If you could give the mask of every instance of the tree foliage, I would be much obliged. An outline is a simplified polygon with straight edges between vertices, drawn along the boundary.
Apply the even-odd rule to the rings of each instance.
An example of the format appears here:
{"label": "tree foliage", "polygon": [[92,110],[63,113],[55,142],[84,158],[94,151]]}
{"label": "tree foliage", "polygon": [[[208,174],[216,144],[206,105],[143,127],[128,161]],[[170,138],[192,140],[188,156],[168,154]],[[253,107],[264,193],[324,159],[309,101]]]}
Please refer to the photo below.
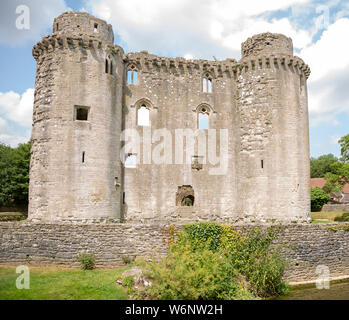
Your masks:
{"label": "tree foliage", "polygon": [[331,165],[339,160],[332,154],[326,154],[328,155],[323,155],[317,158],[311,158],[310,162],[311,178],[321,178],[325,177],[326,173],[331,172]]}
{"label": "tree foliage", "polygon": [[16,148],[12,148],[3,144],[0,144],[0,206],[22,205],[26,205],[28,202],[29,170],[30,158],[30,150],[31,144],[29,142],[25,144],[21,144]]}
{"label": "tree foliage", "polygon": [[341,147],[341,161],[344,162],[349,162],[349,134],[345,136],[344,136],[340,139],[338,141]]}
{"label": "tree foliage", "polygon": [[323,205],[327,203],[330,199],[328,195],[325,191],[318,187],[314,187],[316,188],[311,188],[311,211],[316,212],[314,211],[319,211],[322,209]]}

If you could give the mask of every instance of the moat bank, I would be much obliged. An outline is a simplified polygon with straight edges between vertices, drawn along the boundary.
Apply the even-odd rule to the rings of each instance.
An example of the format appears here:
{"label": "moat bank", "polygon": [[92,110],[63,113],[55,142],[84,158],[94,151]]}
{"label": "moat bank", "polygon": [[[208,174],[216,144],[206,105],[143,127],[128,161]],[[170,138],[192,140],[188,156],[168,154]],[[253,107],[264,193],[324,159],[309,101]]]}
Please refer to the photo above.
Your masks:
{"label": "moat bank", "polygon": [[[78,266],[77,255],[82,252],[90,252],[96,256],[96,264],[100,267],[123,266],[123,257],[152,257],[166,254],[169,240],[169,225],[159,224],[43,224],[24,222],[0,222],[0,263],[20,264],[24,263],[39,264],[56,264],[74,266]],[[292,282],[315,280],[320,276],[315,269],[321,265],[329,268],[331,278],[349,275],[349,252],[348,248],[349,240],[349,232],[342,229],[335,231],[329,229],[332,225],[289,224],[280,226],[278,243],[288,244],[284,252],[290,260],[290,264],[286,272],[285,278]],[[264,229],[271,225],[260,225],[259,228]],[[248,229],[253,226],[243,226]],[[180,229],[180,224],[175,227]]]}
{"label": "moat bank", "polygon": [[315,284],[305,287],[297,287],[292,289],[289,295],[276,298],[275,300],[349,300],[349,279],[339,282],[330,283],[329,288],[317,289]]}

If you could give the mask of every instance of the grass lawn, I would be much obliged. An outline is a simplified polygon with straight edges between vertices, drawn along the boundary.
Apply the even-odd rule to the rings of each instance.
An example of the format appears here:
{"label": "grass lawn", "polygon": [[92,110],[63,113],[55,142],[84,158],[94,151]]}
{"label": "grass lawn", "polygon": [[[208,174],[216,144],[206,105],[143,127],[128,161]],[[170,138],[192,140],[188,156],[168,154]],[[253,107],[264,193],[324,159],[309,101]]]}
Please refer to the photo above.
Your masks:
{"label": "grass lawn", "polygon": [[30,289],[24,289],[20,290],[16,288],[16,278],[21,274],[16,274],[16,267],[4,267],[0,266],[0,300],[105,300],[118,300],[127,299],[127,294],[125,289],[115,283],[121,276],[122,272],[130,267],[114,269],[99,269],[83,271],[79,269],[75,269],[49,266],[45,267],[30,267]]}
{"label": "grass lawn", "polygon": [[25,213],[21,212],[0,212],[0,216],[21,216],[21,215],[25,216]]}
{"label": "grass lawn", "polygon": [[339,216],[342,216],[343,212],[313,212],[311,213],[312,223],[333,223],[335,218]]}

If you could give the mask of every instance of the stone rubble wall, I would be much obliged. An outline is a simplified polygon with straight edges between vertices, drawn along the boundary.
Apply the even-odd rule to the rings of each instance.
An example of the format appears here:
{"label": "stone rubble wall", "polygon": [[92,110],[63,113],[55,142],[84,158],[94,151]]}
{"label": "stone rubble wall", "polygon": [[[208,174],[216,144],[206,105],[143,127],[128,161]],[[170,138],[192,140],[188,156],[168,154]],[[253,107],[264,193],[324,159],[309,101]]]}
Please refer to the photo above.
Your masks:
{"label": "stone rubble wall", "polygon": [[344,211],[349,212],[349,203],[347,204],[327,204],[323,206],[321,211],[324,212],[339,211],[337,212]]}
{"label": "stone rubble wall", "polygon": [[[78,266],[77,255],[83,252],[88,252],[96,255],[96,263],[98,267],[113,267],[123,265],[122,257],[126,256],[131,258],[140,257],[154,257],[166,254],[169,240],[169,225],[159,224],[43,224],[24,222],[1,222],[0,227],[0,263],[11,264],[51,264],[73,266]],[[342,230],[335,232],[329,230],[327,225],[288,224],[281,227],[277,244],[288,244],[285,251],[290,261],[285,277],[291,281],[298,281],[315,280],[319,276],[316,272],[316,266],[323,265],[329,267],[331,277],[337,277],[349,275],[349,232]],[[260,229],[265,229],[268,225],[261,225]],[[181,225],[175,225],[176,229],[180,229]],[[253,225],[245,226],[250,229]]]}

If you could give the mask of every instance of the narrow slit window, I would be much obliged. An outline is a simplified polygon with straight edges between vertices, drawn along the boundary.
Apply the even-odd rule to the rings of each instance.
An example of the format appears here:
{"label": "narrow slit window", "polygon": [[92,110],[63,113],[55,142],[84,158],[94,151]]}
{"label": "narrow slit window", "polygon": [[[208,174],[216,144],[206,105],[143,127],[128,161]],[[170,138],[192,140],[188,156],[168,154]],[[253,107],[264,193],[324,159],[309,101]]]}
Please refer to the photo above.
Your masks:
{"label": "narrow slit window", "polygon": [[150,112],[148,108],[144,105],[143,105],[138,109],[137,114],[137,125],[140,126],[149,126],[150,124]]}
{"label": "narrow slit window", "polygon": [[59,23],[56,23],[56,31],[59,31]]}
{"label": "narrow slit window", "polygon": [[76,106],[76,115],[75,120],[84,121],[88,121],[89,108],[87,107],[82,107]]}
{"label": "narrow slit window", "polygon": [[82,152],[82,163],[85,163],[85,152],[86,151]]}
{"label": "narrow slit window", "polygon": [[125,192],[123,192],[123,198],[122,201],[124,205],[125,203]]}
{"label": "narrow slit window", "polygon": [[106,59],[105,64],[105,73],[108,73],[109,71],[109,64],[108,59]]}
{"label": "narrow slit window", "polygon": [[114,62],[110,61],[110,73],[112,76],[113,72],[113,63]]}
{"label": "narrow slit window", "polygon": [[261,160],[261,167],[263,170],[264,166],[264,160]]}

